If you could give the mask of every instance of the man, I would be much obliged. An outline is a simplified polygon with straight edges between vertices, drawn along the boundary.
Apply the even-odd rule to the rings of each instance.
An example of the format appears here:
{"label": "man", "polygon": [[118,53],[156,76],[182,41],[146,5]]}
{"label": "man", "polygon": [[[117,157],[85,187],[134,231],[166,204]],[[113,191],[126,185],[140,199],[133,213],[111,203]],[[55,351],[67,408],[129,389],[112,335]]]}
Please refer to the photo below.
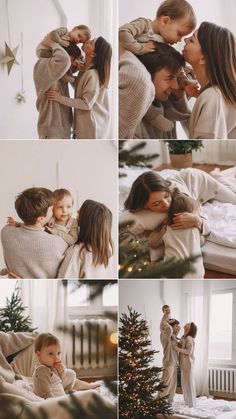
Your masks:
{"label": "man", "polygon": [[170,319],[168,325],[167,322],[161,332],[161,341],[163,348],[163,362],[162,360],[163,367],[163,371],[162,382],[165,386],[161,392],[160,395],[161,398],[167,396],[169,401],[169,402],[173,402],[174,397],[177,385],[177,375],[178,357],[178,353],[175,349],[177,345],[177,336],[179,332],[180,327],[179,326],[179,321],[174,319]]}
{"label": "man", "polygon": [[34,187],[26,190],[19,194],[15,202],[15,206],[18,216],[22,219],[23,223],[18,226],[14,225],[6,225],[1,232],[1,237],[5,261],[8,271],[13,273],[21,278],[56,278],[59,266],[63,259],[68,246],[66,242],[61,237],[44,232],[44,225],[48,222],[52,215],[52,211],[53,195],[51,191],[45,188],[38,188]]}
{"label": "man", "polygon": [[[127,51],[121,51],[119,78],[119,99],[120,111],[119,115],[120,121],[120,138],[165,138],[166,133],[157,128],[156,120],[160,113],[164,115],[164,109],[162,103],[167,101],[171,93],[179,89],[177,77],[185,62],[181,54],[169,45],[162,43],[157,43],[157,51],[137,57]],[[187,120],[189,113],[185,97],[173,97],[175,110],[181,117],[183,112]],[[177,113],[173,112],[175,118]],[[154,107],[152,104],[155,98]],[[145,66],[146,70],[142,67]]]}
{"label": "man", "polygon": [[[72,108],[62,105],[61,104],[47,99],[46,93],[49,89],[52,90],[59,91],[64,96],[69,97],[68,80],[66,73],[75,63],[76,59],[81,56],[81,52],[78,46],[72,43],[69,47],[63,48],[57,43],[54,42],[47,36],[41,45],[37,49],[37,54],[39,58],[34,67],[34,80],[37,96],[36,106],[39,113],[38,124],[38,134],[40,139],[66,139],[70,138],[71,129],[73,120],[72,113]],[[51,57],[44,57],[43,54],[45,46],[51,49]]]}

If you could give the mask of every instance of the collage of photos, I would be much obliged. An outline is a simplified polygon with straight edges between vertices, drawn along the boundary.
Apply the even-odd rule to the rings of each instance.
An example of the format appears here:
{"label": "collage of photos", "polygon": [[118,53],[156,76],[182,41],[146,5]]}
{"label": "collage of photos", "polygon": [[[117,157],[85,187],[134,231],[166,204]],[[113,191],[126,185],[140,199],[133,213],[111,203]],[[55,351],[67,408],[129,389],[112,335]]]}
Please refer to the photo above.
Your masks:
{"label": "collage of photos", "polygon": [[236,65],[235,0],[148,0],[144,2],[132,0],[72,0],[0,0],[0,84],[1,88],[0,145],[0,357],[0,419],[236,419]]}

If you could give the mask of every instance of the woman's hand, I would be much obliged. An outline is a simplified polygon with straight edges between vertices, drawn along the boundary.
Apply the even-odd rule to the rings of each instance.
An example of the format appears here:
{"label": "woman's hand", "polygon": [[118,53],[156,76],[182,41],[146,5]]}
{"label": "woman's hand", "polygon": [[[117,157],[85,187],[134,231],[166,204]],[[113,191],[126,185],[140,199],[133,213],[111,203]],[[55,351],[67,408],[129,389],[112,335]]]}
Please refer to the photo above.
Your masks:
{"label": "woman's hand", "polygon": [[46,95],[49,100],[53,100],[54,101],[59,102],[61,97],[61,93],[58,91],[50,91],[50,90],[46,92]]}
{"label": "woman's hand", "polygon": [[202,226],[202,220],[200,216],[198,214],[194,213],[183,212],[181,213],[176,213],[173,218],[173,224],[170,225],[171,228],[175,230],[181,229],[185,229],[193,227],[195,227],[199,229],[201,232]]}

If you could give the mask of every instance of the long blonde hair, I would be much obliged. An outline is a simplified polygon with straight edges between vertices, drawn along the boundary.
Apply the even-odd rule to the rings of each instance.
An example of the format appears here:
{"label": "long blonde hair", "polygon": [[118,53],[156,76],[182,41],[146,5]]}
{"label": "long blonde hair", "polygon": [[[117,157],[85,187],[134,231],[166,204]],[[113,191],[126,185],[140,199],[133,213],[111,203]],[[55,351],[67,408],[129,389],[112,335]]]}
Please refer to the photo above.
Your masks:
{"label": "long blonde hair", "polygon": [[94,266],[100,265],[104,264],[107,268],[109,260],[113,253],[113,244],[111,236],[112,214],[110,210],[102,203],[92,200],[85,200],[80,209],[79,214],[78,226],[80,227],[77,244],[82,243],[81,251],[84,249],[92,253],[92,261]]}

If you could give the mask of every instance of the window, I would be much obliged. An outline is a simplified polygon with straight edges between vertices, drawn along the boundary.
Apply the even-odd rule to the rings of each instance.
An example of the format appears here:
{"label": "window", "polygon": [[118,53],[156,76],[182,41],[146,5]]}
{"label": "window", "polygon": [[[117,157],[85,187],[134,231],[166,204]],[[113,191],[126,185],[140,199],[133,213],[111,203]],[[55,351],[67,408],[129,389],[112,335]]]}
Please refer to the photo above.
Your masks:
{"label": "window", "polygon": [[235,363],[236,359],[234,346],[234,341],[236,337],[234,334],[234,328],[233,319],[235,319],[234,310],[235,312],[236,290],[228,290],[226,291],[219,291],[211,296],[210,316],[209,339],[209,358],[212,364],[230,364]]}
{"label": "window", "polygon": [[105,286],[102,293],[97,294],[95,298],[90,298],[96,290],[96,285],[93,285],[93,280],[90,285],[86,284],[78,287],[78,281],[68,281],[67,293],[68,299],[68,310],[69,318],[73,319],[86,316],[87,317],[92,317],[101,316],[105,311],[109,311],[116,312],[118,303],[118,285],[117,283]]}

